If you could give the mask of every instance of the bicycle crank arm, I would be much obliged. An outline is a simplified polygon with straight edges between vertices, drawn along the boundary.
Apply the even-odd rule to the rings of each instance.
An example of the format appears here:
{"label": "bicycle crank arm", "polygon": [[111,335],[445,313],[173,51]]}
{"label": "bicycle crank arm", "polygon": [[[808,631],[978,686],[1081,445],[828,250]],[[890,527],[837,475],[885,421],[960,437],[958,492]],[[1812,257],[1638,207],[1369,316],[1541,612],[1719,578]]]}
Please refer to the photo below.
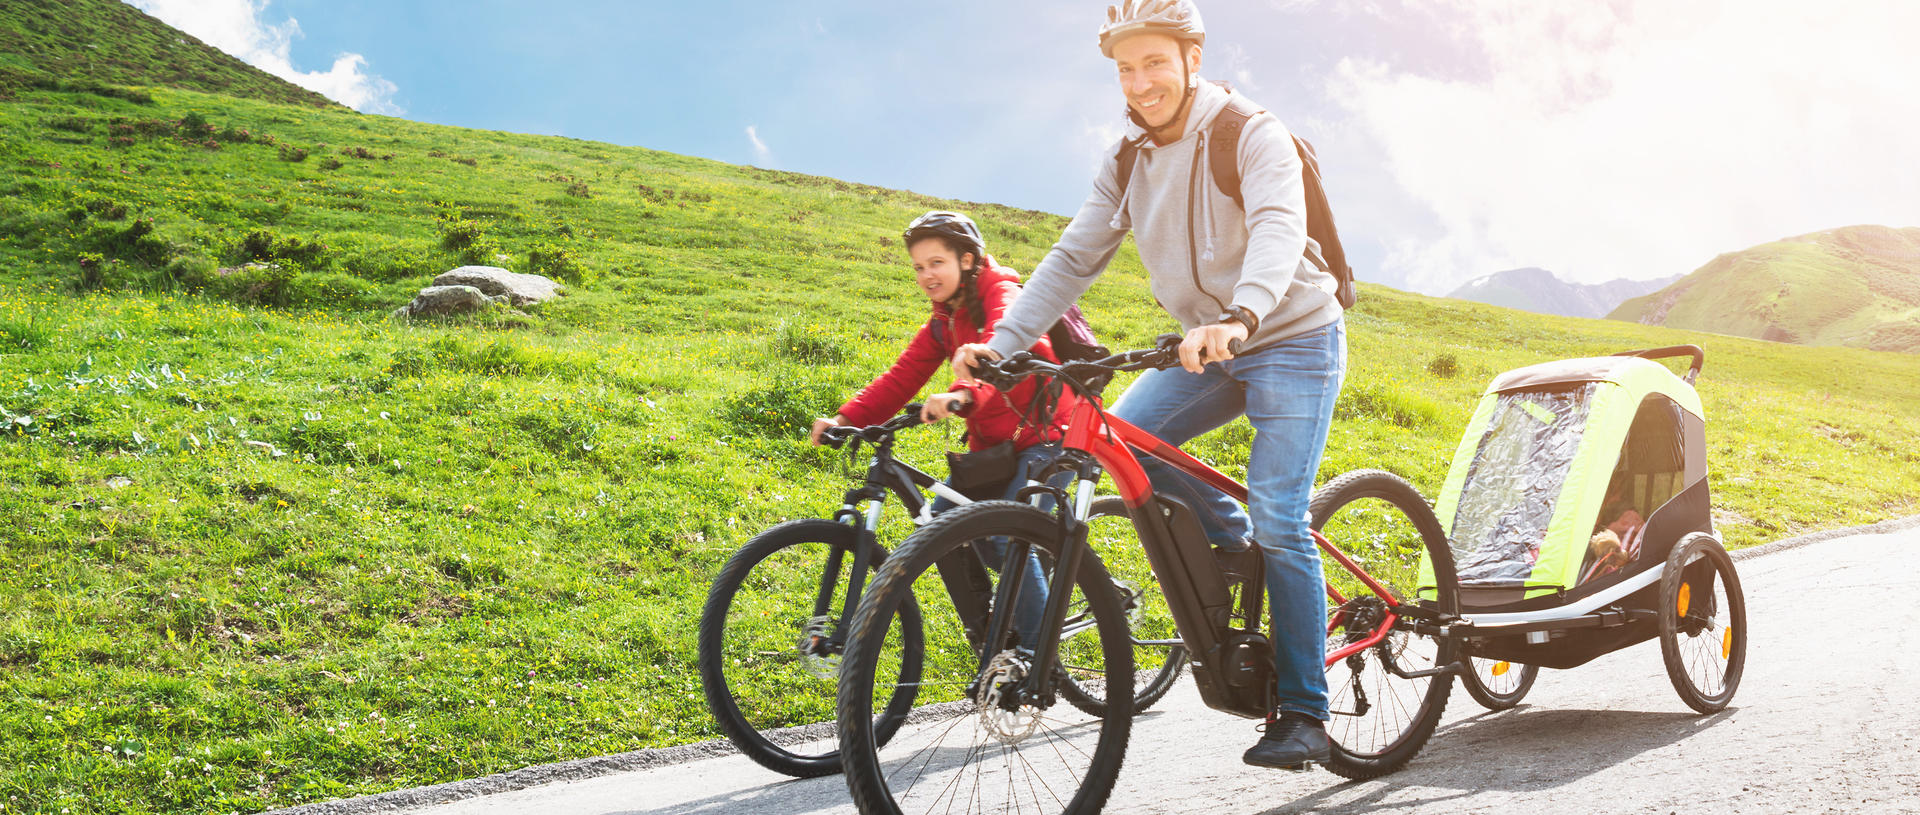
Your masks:
{"label": "bicycle crank arm", "polygon": [[1442,675],[1457,675],[1465,673],[1467,669],[1462,662],[1457,661],[1433,668],[1416,671],[1404,671],[1390,660],[1385,660],[1386,666],[1389,672],[1399,677],[1409,679],[1424,678]]}

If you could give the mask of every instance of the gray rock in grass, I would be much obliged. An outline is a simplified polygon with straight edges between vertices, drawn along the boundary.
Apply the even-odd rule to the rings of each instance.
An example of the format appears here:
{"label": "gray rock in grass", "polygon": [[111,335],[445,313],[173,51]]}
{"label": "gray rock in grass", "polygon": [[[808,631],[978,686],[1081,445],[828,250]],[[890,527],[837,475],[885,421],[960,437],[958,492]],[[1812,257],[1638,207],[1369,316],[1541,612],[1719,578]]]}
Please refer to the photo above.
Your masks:
{"label": "gray rock in grass", "polygon": [[464,266],[440,274],[433,281],[434,286],[471,286],[488,295],[507,297],[513,306],[541,303],[559,296],[559,285],[553,280],[541,275],[514,273],[502,268],[486,266]]}
{"label": "gray rock in grass", "polygon": [[415,318],[445,316],[468,313],[485,309],[509,300],[505,297],[489,296],[476,287],[464,285],[437,285],[422,289],[410,303],[395,310],[394,317]]}

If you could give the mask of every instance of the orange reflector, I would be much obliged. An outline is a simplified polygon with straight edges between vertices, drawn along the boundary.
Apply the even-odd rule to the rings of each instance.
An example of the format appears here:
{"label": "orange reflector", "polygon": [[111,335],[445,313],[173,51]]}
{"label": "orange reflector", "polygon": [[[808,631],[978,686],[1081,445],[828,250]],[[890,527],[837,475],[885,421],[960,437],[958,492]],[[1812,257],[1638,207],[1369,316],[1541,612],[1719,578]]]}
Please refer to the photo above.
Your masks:
{"label": "orange reflector", "polygon": [[1683,582],[1677,593],[1677,597],[1676,608],[1678,616],[1683,617],[1687,614],[1690,604],[1690,584]]}
{"label": "orange reflector", "polygon": [[1731,647],[1733,638],[1733,631],[1731,626],[1723,630],[1722,655],[1723,659],[1730,658]]}
{"label": "orange reflector", "polygon": [[1509,661],[1500,661],[1495,663],[1491,669],[1491,674],[1496,677],[1505,675],[1511,668]]}

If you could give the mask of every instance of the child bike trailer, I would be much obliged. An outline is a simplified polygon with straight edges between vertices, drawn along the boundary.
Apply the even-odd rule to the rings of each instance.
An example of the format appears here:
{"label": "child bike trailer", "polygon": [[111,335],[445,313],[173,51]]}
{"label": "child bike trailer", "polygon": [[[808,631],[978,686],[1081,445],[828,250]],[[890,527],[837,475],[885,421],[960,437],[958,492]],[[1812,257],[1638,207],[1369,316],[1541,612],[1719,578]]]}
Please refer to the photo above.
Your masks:
{"label": "child bike trailer", "polygon": [[[1729,702],[1741,675],[1746,641],[1744,601],[1735,572],[1712,526],[1702,405],[1693,385],[1705,358],[1700,347],[1688,345],[1537,364],[1498,375],[1485,390],[1452,462],[1435,511],[1453,554],[1463,624],[1454,633],[1464,643],[1462,682],[1476,699],[1489,708],[1511,707],[1527,691],[1539,667],[1571,668],[1628,645],[1659,637],[1669,677],[1685,702],[1703,713],[1719,710]],[[1684,377],[1652,359],[1692,357]],[[1421,586],[1434,586],[1433,563],[1424,562]]]}

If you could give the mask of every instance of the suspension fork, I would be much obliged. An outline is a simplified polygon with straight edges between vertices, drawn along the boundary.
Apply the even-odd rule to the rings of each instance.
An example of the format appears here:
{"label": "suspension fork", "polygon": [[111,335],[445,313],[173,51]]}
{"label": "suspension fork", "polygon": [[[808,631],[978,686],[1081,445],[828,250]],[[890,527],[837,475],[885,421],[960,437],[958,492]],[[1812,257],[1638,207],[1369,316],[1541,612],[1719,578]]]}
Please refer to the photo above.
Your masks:
{"label": "suspension fork", "polygon": [[[1000,645],[1007,642],[1007,635],[1017,613],[1017,602],[1022,593],[1031,589],[1026,586],[1026,563],[1033,553],[1030,541],[1010,539],[998,567],[1001,578],[994,590],[994,597],[989,609],[1001,612],[981,616],[986,621],[979,644],[979,665],[982,672],[997,653]],[[1036,495],[1058,492],[1029,478],[1026,485],[1016,494],[1016,500],[1033,500]],[[1023,646],[1031,650],[1037,643],[1023,642]],[[985,557],[977,555],[976,560],[985,563]]]}
{"label": "suspension fork", "polygon": [[[870,558],[877,548],[876,532],[884,506],[884,493],[868,488],[848,492],[846,504],[834,515],[834,520],[854,527],[856,531],[852,545],[852,571],[849,577],[849,586],[836,622],[827,634],[826,648],[821,649],[818,641],[809,643],[822,653],[837,653],[844,648],[844,634],[849,629],[851,616],[857,608],[871,565]],[[833,594],[847,553],[845,546],[836,545],[831,548],[817,589],[813,620],[819,624],[835,619],[831,606]],[[867,504],[864,514],[855,508],[862,498]]]}
{"label": "suspension fork", "polygon": [[[1090,462],[1082,468],[1081,478],[1077,481],[1071,503],[1057,499],[1066,497],[1056,490],[1056,515],[1060,523],[1060,538],[1063,542],[1054,574],[1048,586],[1049,593],[1044,609],[1029,673],[1025,680],[1020,699],[1043,708],[1052,706],[1054,699],[1052,676],[1059,661],[1058,650],[1075,582],[1082,560],[1090,549],[1087,543],[1088,528],[1084,520],[1090,512],[1096,487],[1097,471],[1087,471],[1094,465]],[[1014,583],[1012,594],[1016,597],[1024,578],[1008,579],[1003,573],[1003,583]],[[1021,542],[1021,549],[1031,550],[1031,543]]]}

